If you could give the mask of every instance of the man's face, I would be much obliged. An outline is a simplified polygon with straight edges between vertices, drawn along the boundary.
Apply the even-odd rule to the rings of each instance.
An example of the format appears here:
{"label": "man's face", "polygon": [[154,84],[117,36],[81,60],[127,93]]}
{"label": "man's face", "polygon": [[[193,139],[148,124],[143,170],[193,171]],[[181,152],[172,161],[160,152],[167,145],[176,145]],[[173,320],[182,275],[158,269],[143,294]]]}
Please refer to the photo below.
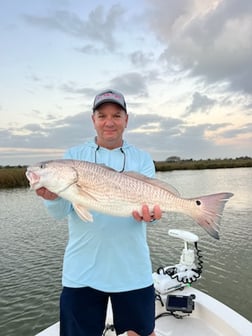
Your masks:
{"label": "man's face", "polygon": [[124,130],[127,126],[128,120],[128,116],[126,112],[118,105],[113,103],[104,103],[96,110],[92,116],[93,123],[97,133],[98,143],[102,146],[107,147],[110,143],[114,147],[118,147],[122,145],[122,138]]}

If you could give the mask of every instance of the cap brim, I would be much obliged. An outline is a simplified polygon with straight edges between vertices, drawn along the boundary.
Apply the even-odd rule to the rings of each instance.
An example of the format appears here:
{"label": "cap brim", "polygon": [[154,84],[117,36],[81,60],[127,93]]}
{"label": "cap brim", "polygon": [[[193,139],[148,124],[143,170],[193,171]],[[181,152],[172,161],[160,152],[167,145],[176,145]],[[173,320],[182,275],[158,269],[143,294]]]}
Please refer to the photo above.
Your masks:
{"label": "cap brim", "polygon": [[99,107],[105,103],[111,103],[115,104],[119,106],[126,112],[127,112],[124,106],[119,102],[112,99],[105,99],[99,102],[93,107],[93,111],[94,111]]}

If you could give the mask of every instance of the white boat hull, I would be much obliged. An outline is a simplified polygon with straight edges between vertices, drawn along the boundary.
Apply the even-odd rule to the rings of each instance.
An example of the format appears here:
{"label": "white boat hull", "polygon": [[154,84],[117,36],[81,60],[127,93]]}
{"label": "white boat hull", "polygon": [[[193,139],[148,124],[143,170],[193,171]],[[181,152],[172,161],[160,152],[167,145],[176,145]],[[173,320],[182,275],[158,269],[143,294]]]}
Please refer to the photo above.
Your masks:
{"label": "white boat hull", "polygon": [[[189,295],[194,294],[195,296],[195,308],[190,316],[186,316],[182,319],[177,319],[172,316],[163,316],[157,319],[155,330],[156,336],[173,336],[177,335],[184,336],[192,335],[197,336],[247,336],[252,335],[252,323],[225,305],[208,295],[198,290],[191,287],[185,287],[183,291],[177,291],[169,294]],[[59,336],[59,321],[53,325],[40,333],[36,336]],[[111,307],[109,304],[107,315],[106,327],[113,325],[113,320]],[[156,301],[156,316],[167,311],[161,304],[160,301]],[[107,336],[114,336],[117,334],[112,330],[109,329],[105,334]]]}

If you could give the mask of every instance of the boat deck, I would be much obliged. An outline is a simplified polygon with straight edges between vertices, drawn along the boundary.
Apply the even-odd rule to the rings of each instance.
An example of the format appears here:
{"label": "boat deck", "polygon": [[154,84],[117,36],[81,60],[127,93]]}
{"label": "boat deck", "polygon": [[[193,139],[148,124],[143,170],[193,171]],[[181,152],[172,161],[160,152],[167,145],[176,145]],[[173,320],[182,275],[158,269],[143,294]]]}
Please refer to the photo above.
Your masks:
{"label": "boat deck", "polygon": [[170,317],[166,316],[161,318],[157,320],[155,330],[156,336],[173,336],[178,335],[182,336],[191,335],[217,336],[224,335],[213,328],[206,322],[196,317],[191,316],[183,318],[182,320],[178,320],[171,316]]}
{"label": "boat deck", "polygon": [[[182,293],[184,295],[195,294],[195,308],[191,314],[180,319],[177,319],[170,315],[162,316],[156,320],[156,325],[155,330],[156,336],[173,336],[177,335],[184,336],[192,335],[197,336],[245,336],[252,335],[252,323],[225,305],[206,294],[193,288],[185,288]],[[36,335],[38,336],[59,336],[59,323],[57,323]],[[161,305],[160,301],[156,301],[156,316],[166,312],[165,308]],[[113,322],[111,306],[109,304],[107,315],[107,326],[111,326]],[[109,328],[104,335],[107,336],[114,336],[116,335],[114,331]],[[181,292],[177,293],[181,296]],[[126,336],[126,333],[122,335]]]}

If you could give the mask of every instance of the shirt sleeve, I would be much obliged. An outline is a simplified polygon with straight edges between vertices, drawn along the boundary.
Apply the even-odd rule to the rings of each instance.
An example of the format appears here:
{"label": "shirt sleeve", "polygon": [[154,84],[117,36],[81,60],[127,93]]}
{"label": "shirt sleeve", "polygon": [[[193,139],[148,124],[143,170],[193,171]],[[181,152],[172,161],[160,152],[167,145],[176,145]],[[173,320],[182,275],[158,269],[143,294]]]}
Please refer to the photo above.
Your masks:
{"label": "shirt sleeve", "polygon": [[60,197],[59,197],[56,199],[51,201],[47,200],[44,200],[44,204],[50,216],[51,216],[56,219],[62,219],[66,217],[71,211],[72,210],[72,206],[70,202]]}
{"label": "shirt sleeve", "polygon": [[154,178],[155,176],[155,166],[153,161],[151,157],[148,153],[145,153],[142,163],[142,165],[140,173],[147,176],[148,177]]}
{"label": "shirt sleeve", "polygon": [[[56,198],[58,199],[52,200],[44,200],[44,204],[50,216],[56,219],[62,219],[69,215],[69,214],[72,210],[72,206],[71,202],[60,197]],[[64,159],[71,159],[72,157],[69,149],[64,155]]]}

